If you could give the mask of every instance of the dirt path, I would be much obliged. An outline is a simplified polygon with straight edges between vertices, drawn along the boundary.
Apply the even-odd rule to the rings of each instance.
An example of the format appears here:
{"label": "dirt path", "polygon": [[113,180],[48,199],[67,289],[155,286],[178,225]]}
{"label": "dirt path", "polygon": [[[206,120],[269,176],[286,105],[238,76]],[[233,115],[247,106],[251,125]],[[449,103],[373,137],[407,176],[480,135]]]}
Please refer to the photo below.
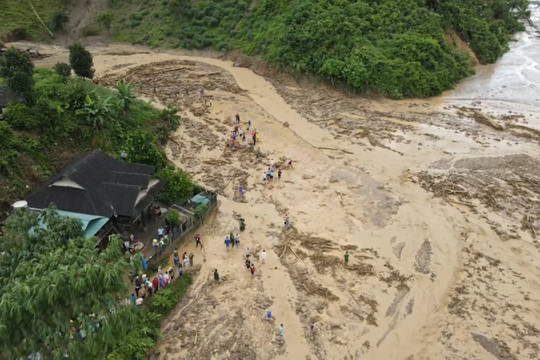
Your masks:
{"label": "dirt path", "polygon": [[[181,109],[182,124],[166,148],[169,158],[192,175],[197,182],[214,189],[221,195],[218,211],[201,231],[207,258],[188,298],[163,325],[163,340],[150,357],[158,359],[426,359],[436,358],[519,359],[539,357],[540,283],[539,247],[536,235],[539,230],[539,137],[529,130],[520,128],[523,122],[520,116],[493,119],[505,125],[504,132],[479,123],[471,111],[434,102],[414,101],[395,102],[348,96],[324,87],[265,78],[225,60],[172,53],[152,53],[146,50],[117,45],[94,50],[98,82],[108,86],[123,78],[136,84],[139,95],[163,104],[173,102]],[[244,141],[234,148],[228,144],[236,113],[240,114],[242,131],[250,118],[261,139],[253,151]],[[241,235],[242,248],[226,249],[222,239],[231,231],[238,232],[234,213],[244,215],[248,227]],[[263,183],[262,175],[272,161],[284,171],[282,180]],[[244,249],[250,246],[256,269],[253,278],[244,266]],[[263,320],[265,309],[270,308],[276,318],[275,324]],[[55,49],[55,56],[45,60],[52,65],[67,54]],[[214,286],[211,271],[217,267],[223,283]],[[284,324],[284,343],[274,336],[280,322]],[[288,157],[294,160],[293,170],[282,167]],[[293,226],[284,230],[283,217],[288,215]],[[258,260],[262,249],[269,254],[265,264]],[[246,191],[243,198],[236,193],[240,182]],[[351,256],[347,267],[342,260],[346,250]],[[309,322],[315,322],[315,333],[309,334]],[[191,243],[184,247],[200,255]],[[198,93],[204,87],[204,100]]]}

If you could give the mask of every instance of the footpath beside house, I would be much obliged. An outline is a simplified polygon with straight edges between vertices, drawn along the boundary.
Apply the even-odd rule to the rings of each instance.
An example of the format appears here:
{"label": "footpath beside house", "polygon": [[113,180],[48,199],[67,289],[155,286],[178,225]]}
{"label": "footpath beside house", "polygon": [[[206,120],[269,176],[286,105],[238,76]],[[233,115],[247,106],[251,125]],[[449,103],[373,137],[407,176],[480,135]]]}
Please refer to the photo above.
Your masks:
{"label": "footpath beside house", "polygon": [[107,244],[107,236],[113,232],[120,232],[120,228],[130,228],[140,220],[153,204],[156,197],[165,184],[163,180],[152,177],[155,168],[148,165],[134,164],[116,160],[99,150],[95,150],[85,156],[76,160],[58,173],[47,180],[45,184],[26,198],[29,210],[39,211],[49,207],[51,203],[55,204],[61,215],[78,218],[82,221],[86,236],[97,236],[98,241],[97,246],[104,248]]}

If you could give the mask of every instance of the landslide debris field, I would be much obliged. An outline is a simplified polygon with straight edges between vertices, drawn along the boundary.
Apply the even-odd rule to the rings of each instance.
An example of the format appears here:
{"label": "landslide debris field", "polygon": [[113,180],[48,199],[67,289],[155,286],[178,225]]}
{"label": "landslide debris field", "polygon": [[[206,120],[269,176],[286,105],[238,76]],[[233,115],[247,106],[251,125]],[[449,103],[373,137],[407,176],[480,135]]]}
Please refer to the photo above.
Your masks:
{"label": "landslide debris field", "polygon": [[[163,341],[149,356],[154,359],[179,359],[195,356],[202,359],[330,359],[426,358],[531,359],[539,358],[539,299],[539,181],[538,138],[524,116],[498,117],[479,112],[473,105],[445,106],[423,101],[395,102],[346,96],[335,90],[256,75],[249,70],[220,60],[161,54],[113,52],[109,49],[96,57],[99,84],[112,85],[122,79],[135,83],[138,94],[162,105],[172,103],[180,109],[182,125],[167,146],[167,156],[201,183],[221,194],[220,208],[201,232],[208,252],[191,293],[163,326]],[[237,213],[246,218],[247,230],[241,234],[243,248],[250,246],[257,269],[253,278],[244,266],[244,249],[224,249],[223,237],[231,231],[238,231]],[[262,137],[254,150],[245,142],[229,145],[236,112],[241,115],[240,132],[257,129]],[[262,183],[262,175],[271,162],[284,169],[281,181]],[[475,118],[479,114],[505,126],[498,129]],[[221,285],[212,284],[212,269],[218,268],[222,277]],[[271,307],[276,322],[264,321],[264,311]],[[275,336],[279,323],[285,323],[284,339]],[[269,254],[266,264],[256,260],[263,249]],[[351,253],[350,265],[344,267],[343,252]],[[294,169],[283,168],[288,157],[294,159]],[[238,184],[244,185],[245,195],[240,197],[236,191]],[[291,218],[291,227],[283,229],[283,217]],[[309,322],[315,322],[315,333],[309,332]],[[191,243],[183,246],[198,253]],[[254,125],[246,130],[248,118]]]}
{"label": "landslide debris field", "polygon": [[[167,156],[200,183],[220,193],[219,207],[200,231],[206,250],[206,260],[189,240],[178,251],[193,251],[200,268],[191,291],[164,324],[162,342],[148,355],[153,359],[180,359],[195,357],[202,359],[473,359],[539,359],[540,273],[538,240],[539,144],[528,113],[502,117],[482,111],[470,101],[449,105],[439,101],[396,101],[354,97],[320,85],[304,84],[268,73],[266,78],[229,61],[169,53],[156,53],[125,46],[115,45],[93,49],[98,84],[111,85],[122,79],[135,83],[137,94],[159,106],[174,103],[183,118],[180,127],[166,147]],[[245,217],[247,228],[241,234],[241,248],[225,249],[223,238],[231,231],[238,232],[238,215]],[[281,181],[262,182],[262,175],[271,162],[284,171]],[[49,48],[50,57],[38,61],[51,66],[68,54]],[[249,245],[256,271],[253,277],[246,268],[244,252]],[[248,136],[231,147],[230,136],[235,125]],[[247,143],[254,128],[260,133],[260,140],[253,149]],[[504,126],[500,129],[475,118],[475,113]],[[221,284],[213,284],[212,270],[220,271]],[[276,320],[264,321],[265,309],[270,308]],[[284,324],[284,339],[276,336],[278,324]],[[263,249],[269,255],[265,263],[258,259]],[[342,261],[346,250],[351,255],[348,266]],[[283,228],[283,217],[288,216],[292,226]],[[293,159],[293,169],[283,166],[289,158]],[[238,196],[238,185],[243,184],[244,196]],[[235,123],[234,114],[241,116],[240,125]],[[315,323],[313,334],[309,329],[310,321]],[[248,118],[253,125],[247,130]]]}

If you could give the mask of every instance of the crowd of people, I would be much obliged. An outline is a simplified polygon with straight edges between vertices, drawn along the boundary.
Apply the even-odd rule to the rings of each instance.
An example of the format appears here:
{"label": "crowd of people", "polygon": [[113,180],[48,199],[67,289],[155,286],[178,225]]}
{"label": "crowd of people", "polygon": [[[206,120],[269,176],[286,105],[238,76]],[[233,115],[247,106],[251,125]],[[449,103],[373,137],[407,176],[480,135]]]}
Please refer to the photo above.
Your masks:
{"label": "crowd of people", "polygon": [[[159,266],[157,273],[151,281],[145,273],[140,276],[136,276],[133,281],[134,285],[134,291],[128,299],[126,299],[126,304],[134,304],[139,306],[143,304],[144,300],[153,296],[161,289],[165,288],[175,279],[175,272],[172,266],[164,270]],[[182,276],[182,272],[180,271],[178,276]]]}

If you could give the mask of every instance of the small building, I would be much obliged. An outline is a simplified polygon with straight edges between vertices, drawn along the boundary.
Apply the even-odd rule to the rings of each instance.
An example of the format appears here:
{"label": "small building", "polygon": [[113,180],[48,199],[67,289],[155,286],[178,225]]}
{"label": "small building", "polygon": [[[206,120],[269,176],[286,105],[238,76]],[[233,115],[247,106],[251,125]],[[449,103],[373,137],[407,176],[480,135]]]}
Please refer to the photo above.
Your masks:
{"label": "small building", "polygon": [[130,227],[143,218],[153,204],[154,200],[165,184],[163,180],[152,177],[154,166],[128,163],[123,161],[116,160],[99,150],[95,150],[85,156],[74,161],[57,174],[48,179],[44,185],[27,197],[28,208],[32,210],[42,210],[49,207],[51,203],[55,204],[60,213],[66,216],[79,218],[85,225],[85,234],[94,233],[100,242],[113,231],[120,232],[120,227]]}

